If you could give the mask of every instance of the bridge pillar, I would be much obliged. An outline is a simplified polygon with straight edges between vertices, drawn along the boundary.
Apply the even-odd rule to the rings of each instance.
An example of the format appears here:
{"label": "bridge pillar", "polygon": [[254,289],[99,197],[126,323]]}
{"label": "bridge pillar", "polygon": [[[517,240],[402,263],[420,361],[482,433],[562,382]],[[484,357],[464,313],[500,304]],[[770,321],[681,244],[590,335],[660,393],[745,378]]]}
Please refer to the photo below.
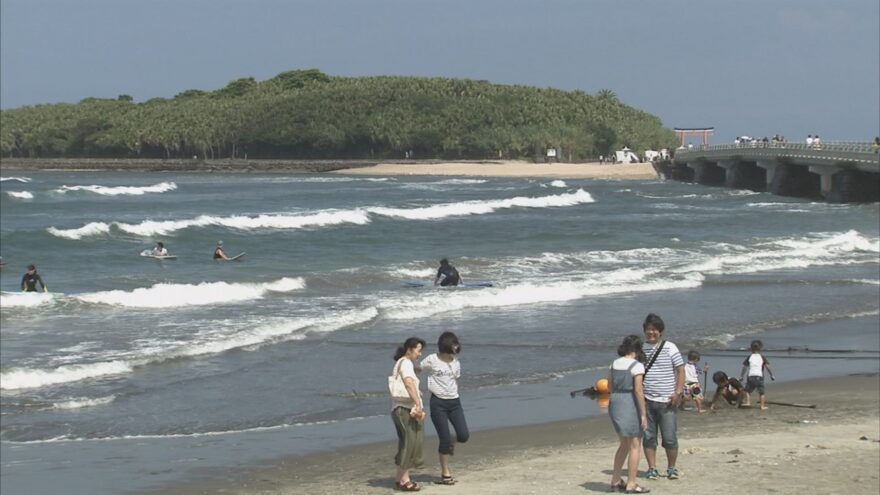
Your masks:
{"label": "bridge pillar", "polygon": [[756,162],[757,167],[764,169],[766,170],[765,177],[765,188],[769,189],[774,180],[774,179],[779,163],[775,161],[760,160]]}
{"label": "bridge pillar", "polygon": [[820,177],[820,191],[824,199],[829,199],[828,198],[832,191],[833,176],[841,170],[837,167],[826,167],[810,166],[808,168],[809,172],[816,174]]}
{"label": "bridge pillar", "polygon": [[694,182],[704,185],[715,186],[719,186],[724,185],[725,179],[725,171],[714,163],[701,161],[699,162],[690,162],[686,165],[694,171]]}
{"label": "bridge pillar", "polygon": [[720,160],[717,165],[726,171],[725,182],[726,187],[741,189],[747,189],[760,192],[766,190],[767,183],[765,170],[759,167],[753,162],[746,162],[735,160]]}
{"label": "bridge pillar", "polygon": [[778,163],[775,169],[772,181],[767,190],[775,195],[809,198],[818,198],[822,197],[819,176],[809,172],[808,167],[786,163]]}
{"label": "bridge pillar", "polygon": [[880,173],[871,173],[852,169],[840,168],[839,172],[835,173],[831,178],[831,184],[830,189],[825,195],[825,199],[830,202],[837,203],[870,202],[876,202],[880,201]]}

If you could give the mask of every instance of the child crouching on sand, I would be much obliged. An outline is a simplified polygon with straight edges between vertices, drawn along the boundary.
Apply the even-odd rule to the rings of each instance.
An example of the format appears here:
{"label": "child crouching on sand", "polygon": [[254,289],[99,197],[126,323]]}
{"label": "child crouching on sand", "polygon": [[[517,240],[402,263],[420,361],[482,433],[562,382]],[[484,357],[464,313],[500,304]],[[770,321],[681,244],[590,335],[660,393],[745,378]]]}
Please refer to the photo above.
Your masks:
{"label": "child crouching on sand", "polygon": [[740,381],[734,378],[729,378],[727,374],[721,371],[718,371],[713,374],[713,381],[717,387],[716,391],[711,401],[710,409],[714,410],[717,409],[718,401],[723,398],[729,405],[734,405],[740,407],[743,399],[748,396]]}

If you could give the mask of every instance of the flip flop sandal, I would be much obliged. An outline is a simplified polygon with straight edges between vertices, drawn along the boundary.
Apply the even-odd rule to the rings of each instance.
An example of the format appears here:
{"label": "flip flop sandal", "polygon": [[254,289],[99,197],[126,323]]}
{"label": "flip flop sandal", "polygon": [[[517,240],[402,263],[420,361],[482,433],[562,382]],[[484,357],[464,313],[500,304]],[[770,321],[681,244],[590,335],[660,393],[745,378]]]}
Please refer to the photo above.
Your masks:
{"label": "flip flop sandal", "polygon": [[625,492],[626,490],[626,483],[622,480],[621,479],[618,483],[614,484],[611,485],[610,491],[613,492]]}
{"label": "flip flop sandal", "polygon": [[631,494],[642,494],[649,493],[650,489],[645,488],[639,485],[635,485],[634,488],[630,489],[626,489],[624,493]]}
{"label": "flip flop sandal", "polygon": [[412,492],[421,491],[421,485],[411,480],[402,484],[398,483],[395,488],[400,491]]}
{"label": "flip flop sandal", "polygon": [[436,484],[445,485],[453,485],[457,483],[457,479],[456,481],[451,475],[449,476],[444,476],[446,475],[442,476],[440,480],[435,482]]}

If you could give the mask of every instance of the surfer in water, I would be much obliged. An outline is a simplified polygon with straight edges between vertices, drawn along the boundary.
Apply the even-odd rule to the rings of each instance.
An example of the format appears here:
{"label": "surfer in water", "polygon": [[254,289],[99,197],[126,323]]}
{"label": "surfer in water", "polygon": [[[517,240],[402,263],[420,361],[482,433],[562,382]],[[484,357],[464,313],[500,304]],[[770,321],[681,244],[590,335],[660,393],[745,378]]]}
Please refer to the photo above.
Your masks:
{"label": "surfer in water", "polygon": [[27,292],[37,292],[36,286],[38,282],[45,293],[49,291],[41,277],[37,272],[35,265],[28,265],[27,270],[22,279],[21,286],[22,291]]}
{"label": "surfer in water", "polygon": [[440,267],[439,267],[435,278],[434,285],[447,286],[456,286],[460,284],[462,280],[458,272],[454,266],[450,265],[448,259],[444,258],[440,260]]}
{"label": "surfer in water", "polygon": [[218,240],[214,251],[213,258],[215,260],[221,260],[228,261],[230,258],[226,256],[226,255],[223,249],[223,240]]}
{"label": "surfer in water", "polygon": [[149,253],[153,256],[168,256],[168,252],[166,248],[164,246],[163,242],[159,241],[156,245]]}

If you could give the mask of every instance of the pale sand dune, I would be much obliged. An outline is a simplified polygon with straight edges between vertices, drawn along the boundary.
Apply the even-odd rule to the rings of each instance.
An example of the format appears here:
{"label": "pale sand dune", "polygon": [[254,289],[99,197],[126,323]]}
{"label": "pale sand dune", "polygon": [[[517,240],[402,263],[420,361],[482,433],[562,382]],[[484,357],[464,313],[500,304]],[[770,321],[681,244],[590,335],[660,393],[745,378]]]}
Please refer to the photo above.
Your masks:
{"label": "pale sand dune", "polygon": [[375,166],[337,170],[330,173],[353,175],[397,176],[408,175],[447,176],[514,177],[570,178],[575,179],[654,179],[658,176],[650,163],[614,164],[584,163],[580,164],[562,163],[541,164],[519,161],[499,161],[497,162],[456,162],[434,163],[381,163]]}
{"label": "pale sand dune", "polygon": [[[816,410],[772,405],[770,411],[723,409],[704,414],[686,411],[679,415],[680,455],[678,465],[682,475],[678,480],[638,478],[638,482],[656,494],[852,494],[880,494],[880,415],[880,379],[875,375],[820,379],[768,386],[770,400],[817,404]],[[413,478],[424,485],[420,493],[458,495],[510,494],[567,495],[608,493],[612,459],[617,443],[607,416],[529,426],[473,432],[470,442],[458,446],[450,464],[459,483],[453,487],[433,484],[439,478],[435,438],[425,439],[425,468],[413,471]],[[391,481],[395,441],[322,454],[284,459],[263,468],[250,468],[166,488],[159,493],[191,494],[224,493],[247,495],[291,494],[390,494],[395,492]],[[658,467],[665,472],[665,454],[658,452]],[[389,440],[394,437],[390,419],[388,425]],[[644,458],[639,469],[645,470]]]}

